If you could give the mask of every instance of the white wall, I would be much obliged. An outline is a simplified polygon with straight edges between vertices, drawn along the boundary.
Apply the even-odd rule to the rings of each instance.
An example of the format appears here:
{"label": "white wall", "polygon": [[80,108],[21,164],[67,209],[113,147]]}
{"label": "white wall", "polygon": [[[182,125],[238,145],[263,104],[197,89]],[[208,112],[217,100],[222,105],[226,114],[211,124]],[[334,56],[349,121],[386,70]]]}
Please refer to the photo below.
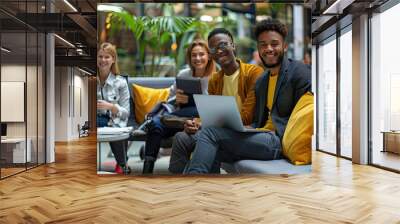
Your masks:
{"label": "white wall", "polygon": [[[30,66],[25,67],[25,65],[10,64],[8,65],[1,65],[1,81],[11,81],[26,82],[25,78],[26,74],[26,68],[28,73],[29,74],[36,73],[36,67]],[[25,122],[7,122],[7,137],[25,137]],[[36,107],[37,104],[36,99],[36,88],[27,88],[27,106]],[[36,123],[37,117],[36,113],[27,113],[27,119],[29,123],[33,121]],[[29,80],[29,85],[36,86],[36,81],[32,80]],[[28,124],[28,128],[32,127],[36,130],[36,125],[33,127],[33,124],[29,125]],[[2,111],[9,108],[1,108]],[[28,132],[29,134],[29,129]]]}
{"label": "white wall", "polygon": [[[42,67],[28,65],[28,66],[17,64],[5,64],[1,66],[2,81],[13,81],[24,82],[26,85],[26,106],[22,106],[23,114],[26,110],[27,119],[23,122],[7,122],[7,137],[12,138],[24,138],[26,133],[27,138],[30,139],[30,146],[32,153],[33,162],[36,162],[36,158],[38,158],[40,163],[44,163],[45,144],[44,135],[45,134],[44,127],[45,123],[44,116],[44,87]],[[13,111],[8,108],[1,108],[3,113],[13,113]],[[36,156],[38,152],[40,156]],[[8,96],[2,96],[3,98]]]}
{"label": "white wall", "polygon": [[55,98],[55,122],[56,126],[55,139],[57,141],[67,141],[79,138],[78,128],[78,124],[83,125],[84,122],[88,120],[88,78],[84,76],[79,70],[69,67],[56,67]]}

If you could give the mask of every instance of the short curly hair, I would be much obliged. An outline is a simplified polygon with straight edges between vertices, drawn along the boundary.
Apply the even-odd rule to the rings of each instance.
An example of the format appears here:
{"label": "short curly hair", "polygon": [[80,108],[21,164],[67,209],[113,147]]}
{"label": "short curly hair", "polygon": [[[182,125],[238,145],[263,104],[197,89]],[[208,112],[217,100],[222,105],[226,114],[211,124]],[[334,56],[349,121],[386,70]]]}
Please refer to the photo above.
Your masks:
{"label": "short curly hair", "polygon": [[263,20],[257,23],[255,29],[255,35],[257,40],[260,34],[266,31],[274,31],[280,34],[283,38],[285,41],[288,31],[286,25],[285,25],[278,20],[276,19],[265,19],[267,20]]}
{"label": "short curly hair", "polygon": [[216,28],[210,32],[208,36],[208,41],[214,36],[218,34],[224,34],[230,37],[231,41],[233,42],[234,40],[232,35],[231,32],[224,28]]}

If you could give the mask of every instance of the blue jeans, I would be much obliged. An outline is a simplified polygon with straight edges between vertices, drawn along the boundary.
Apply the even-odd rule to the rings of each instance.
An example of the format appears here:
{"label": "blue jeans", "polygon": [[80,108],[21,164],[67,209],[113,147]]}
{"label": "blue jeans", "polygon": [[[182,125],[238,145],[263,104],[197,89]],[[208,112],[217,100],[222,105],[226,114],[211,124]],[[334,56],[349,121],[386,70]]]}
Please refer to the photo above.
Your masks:
{"label": "blue jeans", "polygon": [[108,126],[108,124],[110,117],[107,115],[101,114],[97,114],[96,121],[97,127],[104,127]]}
{"label": "blue jeans", "polygon": [[190,106],[192,107],[184,107],[178,110],[171,113],[171,115],[174,115],[180,117],[199,117],[197,109],[195,106]]}
{"label": "blue jeans", "polygon": [[199,133],[197,143],[193,153],[192,158],[187,167],[185,168],[184,173],[189,174],[210,173],[217,164],[218,167],[220,162],[232,162],[245,159],[262,160],[272,160],[281,158],[281,145],[279,137],[274,132],[246,133],[239,132],[224,128],[210,127],[209,128],[205,128]]}
{"label": "blue jeans", "polygon": [[[189,163],[191,154],[192,154],[195,148],[197,140],[198,140],[198,136],[201,131],[199,131],[195,134],[188,134],[183,131],[177,133],[174,137],[170,159],[169,167],[168,169],[171,173],[178,174],[182,174],[185,168]],[[210,173],[219,174],[220,172],[220,167],[219,163],[215,163],[211,169]],[[216,158],[217,161],[226,160],[226,158],[222,158],[224,155],[221,154],[220,156]]]}

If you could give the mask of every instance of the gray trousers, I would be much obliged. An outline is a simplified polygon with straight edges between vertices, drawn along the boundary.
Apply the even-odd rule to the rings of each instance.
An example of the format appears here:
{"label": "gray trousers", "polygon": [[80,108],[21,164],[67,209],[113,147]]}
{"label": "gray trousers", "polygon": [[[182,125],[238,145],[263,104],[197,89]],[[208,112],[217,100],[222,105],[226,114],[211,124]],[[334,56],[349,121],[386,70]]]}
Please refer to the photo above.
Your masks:
{"label": "gray trousers", "polygon": [[197,138],[198,134],[192,135],[188,134],[185,132],[179,132],[175,134],[174,140],[172,146],[172,150],[170,159],[169,168],[168,168],[171,173],[178,174],[182,174],[185,167],[188,163],[190,160],[191,153],[194,151],[197,140]]}
{"label": "gray trousers", "polygon": [[[201,132],[200,130],[195,134],[188,134],[185,132],[179,132],[175,135],[174,140],[172,146],[172,150],[170,159],[169,168],[168,168],[171,173],[178,174],[182,174],[189,163],[191,155],[195,148],[198,138],[198,137]],[[220,165],[218,161],[216,161],[211,169],[210,173],[220,173]]]}
{"label": "gray trousers", "polygon": [[281,143],[279,137],[274,132],[246,133],[234,131],[230,129],[211,127],[202,130],[197,137],[198,139],[193,153],[192,158],[183,173],[190,174],[209,173],[213,170],[215,166],[219,166],[219,162],[231,162],[244,159],[263,160],[272,160],[281,158]]}

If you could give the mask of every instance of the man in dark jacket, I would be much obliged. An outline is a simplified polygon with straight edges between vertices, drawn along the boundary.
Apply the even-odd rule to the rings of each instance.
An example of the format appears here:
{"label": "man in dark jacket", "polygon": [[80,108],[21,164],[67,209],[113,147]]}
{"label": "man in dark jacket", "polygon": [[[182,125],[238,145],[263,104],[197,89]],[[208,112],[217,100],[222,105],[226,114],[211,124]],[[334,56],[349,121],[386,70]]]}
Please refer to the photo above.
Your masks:
{"label": "man in dark jacket", "polygon": [[285,25],[274,19],[264,20],[257,24],[255,33],[256,35],[259,54],[264,65],[267,69],[257,82],[255,87],[256,97],[256,107],[253,127],[260,129],[266,132],[250,133],[244,133],[225,128],[220,128],[214,127],[204,128],[199,135],[197,143],[190,162],[184,172],[188,174],[205,173],[209,173],[213,167],[218,166],[220,162],[232,162],[244,159],[269,160],[280,159],[282,150],[281,143],[288,120],[297,102],[306,92],[311,90],[311,72],[309,67],[300,62],[285,58],[285,54],[287,50],[287,44],[285,41],[287,34],[287,29]]}

